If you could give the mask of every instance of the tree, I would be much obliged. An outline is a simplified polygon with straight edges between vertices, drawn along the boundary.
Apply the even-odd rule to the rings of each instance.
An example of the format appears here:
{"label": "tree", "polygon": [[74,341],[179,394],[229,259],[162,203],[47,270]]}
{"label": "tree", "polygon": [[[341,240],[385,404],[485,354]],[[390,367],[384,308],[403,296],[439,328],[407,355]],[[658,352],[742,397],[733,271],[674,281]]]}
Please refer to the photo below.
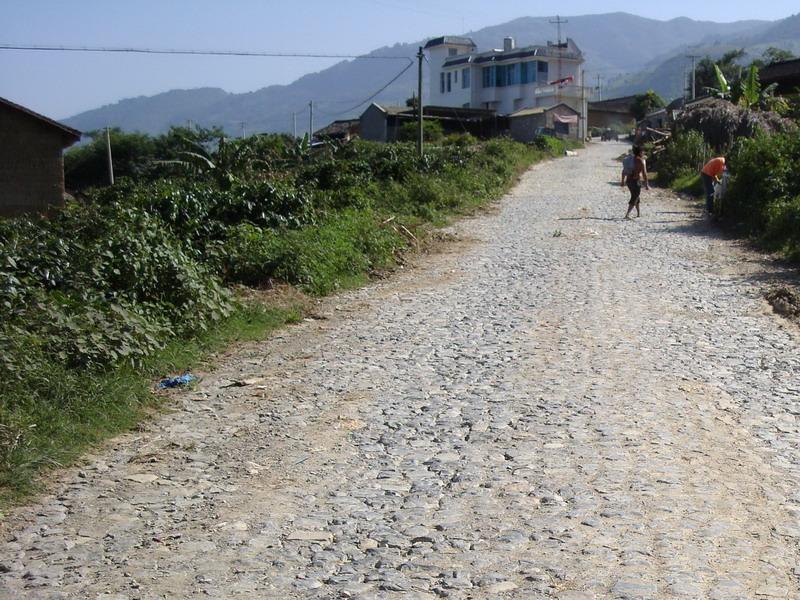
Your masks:
{"label": "tree", "polygon": [[649,113],[659,108],[662,108],[666,106],[666,102],[656,93],[652,89],[643,94],[636,95],[631,106],[631,111],[638,122]]}
{"label": "tree", "polygon": [[[96,130],[85,133],[92,140],[66,152],[64,157],[65,185],[68,190],[77,191],[93,186],[107,185],[109,181],[106,130]],[[130,177],[139,175],[156,155],[157,150],[154,139],[146,134],[136,133],[126,133],[117,128],[111,128],[109,132],[111,143],[114,172],[116,177]]]}
{"label": "tree", "polygon": [[[437,142],[441,141],[444,135],[442,124],[438,121],[426,120],[423,124],[423,133],[424,141],[429,142]],[[397,137],[398,141],[416,141],[418,134],[418,124],[415,122],[406,122],[400,128]]]}
{"label": "tree", "polygon": [[717,70],[722,74],[725,80],[731,88],[736,88],[741,78],[742,66],[736,62],[746,54],[743,48],[726,52],[718,61],[714,61],[711,57],[707,56],[701,59],[697,64],[695,76],[696,77],[695,84],[697,89],[704,93],[719,93],[720,88]]}
{"label": "tree", "polygon": [[770,47],[763,52],[761,59],[757,59],[752,63],[759,67],[794,59],[796,56],[791,51],[775,47]]}

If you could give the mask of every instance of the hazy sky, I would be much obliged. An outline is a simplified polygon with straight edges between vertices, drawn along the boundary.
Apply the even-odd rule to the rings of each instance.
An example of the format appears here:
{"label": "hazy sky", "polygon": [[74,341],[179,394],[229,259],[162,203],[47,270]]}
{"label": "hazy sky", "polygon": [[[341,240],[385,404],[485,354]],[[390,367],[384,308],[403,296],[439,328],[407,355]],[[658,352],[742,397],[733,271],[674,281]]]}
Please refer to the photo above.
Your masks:
{"label": "hazy sky", "polygon": [[[347,54],[359,54],[399,42],[412,42],[438,35],[463,33],[524,16],[547,16],[547,4],[525,0],[308,0],[300,1],[251,0],[1,0],[0,5],[0,44],[149,47],[153,48]],[[155,56],[0,50],[0,95],[52,117],[62,118],[128,97],[149,95],[176,88],[219,87],[232,92],[250,91],[272,84],[287,84],[305,73],[320,71],[336,60],[287,58]],[[714,0],[637,3],[626,1],[560,0],[556,6],[562,16],[623,11],[661,20],[684,16],[699,20],[726,22],[744,19],[778,20],[798,10],[797,0],[775,0],[744,3]]]}

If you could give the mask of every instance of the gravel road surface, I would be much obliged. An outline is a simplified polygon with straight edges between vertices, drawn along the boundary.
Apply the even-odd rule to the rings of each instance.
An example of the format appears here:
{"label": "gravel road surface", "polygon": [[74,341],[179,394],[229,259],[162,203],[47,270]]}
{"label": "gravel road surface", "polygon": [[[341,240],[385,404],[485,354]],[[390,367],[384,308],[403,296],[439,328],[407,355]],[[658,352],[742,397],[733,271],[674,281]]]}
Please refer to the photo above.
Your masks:
{"label": "gravel road surface", "polygon": [[179,598],[540,599],[800,598],[800,332],[763,301],[764,289],[793,275],[719,234],[692,206],[664,191],[643,192],[642,218],[623,222],[628,193],[618,186],[620,144],[605,143],[531,169],[494,210],[453,226],[457,241],[387,280],[321,302],[316,317],[226,357],[195,389],[176,393],[174,410],[111,442],[80,467],[64,471],[37,503],[7,514],[0,530],[0,598],[174,599]]}

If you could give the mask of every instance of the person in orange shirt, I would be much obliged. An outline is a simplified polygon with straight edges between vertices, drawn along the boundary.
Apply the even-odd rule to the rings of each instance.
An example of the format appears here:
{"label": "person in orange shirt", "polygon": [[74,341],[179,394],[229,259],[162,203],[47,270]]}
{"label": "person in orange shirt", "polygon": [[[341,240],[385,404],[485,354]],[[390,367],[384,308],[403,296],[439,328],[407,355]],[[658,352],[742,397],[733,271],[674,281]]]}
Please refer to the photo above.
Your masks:
{"label": "person in orange shirt", "polygon": [[708,161],[701,170],[701,175],[706,195],[706,211],[710,214],[713,210],[714,188],[714,181],[719,182],[726,167],[726,160],[724,156],[718,156]]}

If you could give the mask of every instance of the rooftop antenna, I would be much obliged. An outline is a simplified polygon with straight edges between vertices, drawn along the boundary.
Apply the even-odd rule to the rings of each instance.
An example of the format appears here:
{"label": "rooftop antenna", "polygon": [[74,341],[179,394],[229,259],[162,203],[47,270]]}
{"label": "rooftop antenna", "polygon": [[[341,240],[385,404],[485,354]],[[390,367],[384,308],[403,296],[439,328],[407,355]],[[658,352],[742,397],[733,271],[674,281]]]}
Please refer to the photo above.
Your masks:
{"label": "rooftop antenna", "polygon": [[557,72],[556,95],[556,102],[560,103],[560,90],[562,75],[561,29],[561,25],[568,23],[568,19],[562,19],[558,14],[554,20],[550,20],[549,23],[557,25]]}

